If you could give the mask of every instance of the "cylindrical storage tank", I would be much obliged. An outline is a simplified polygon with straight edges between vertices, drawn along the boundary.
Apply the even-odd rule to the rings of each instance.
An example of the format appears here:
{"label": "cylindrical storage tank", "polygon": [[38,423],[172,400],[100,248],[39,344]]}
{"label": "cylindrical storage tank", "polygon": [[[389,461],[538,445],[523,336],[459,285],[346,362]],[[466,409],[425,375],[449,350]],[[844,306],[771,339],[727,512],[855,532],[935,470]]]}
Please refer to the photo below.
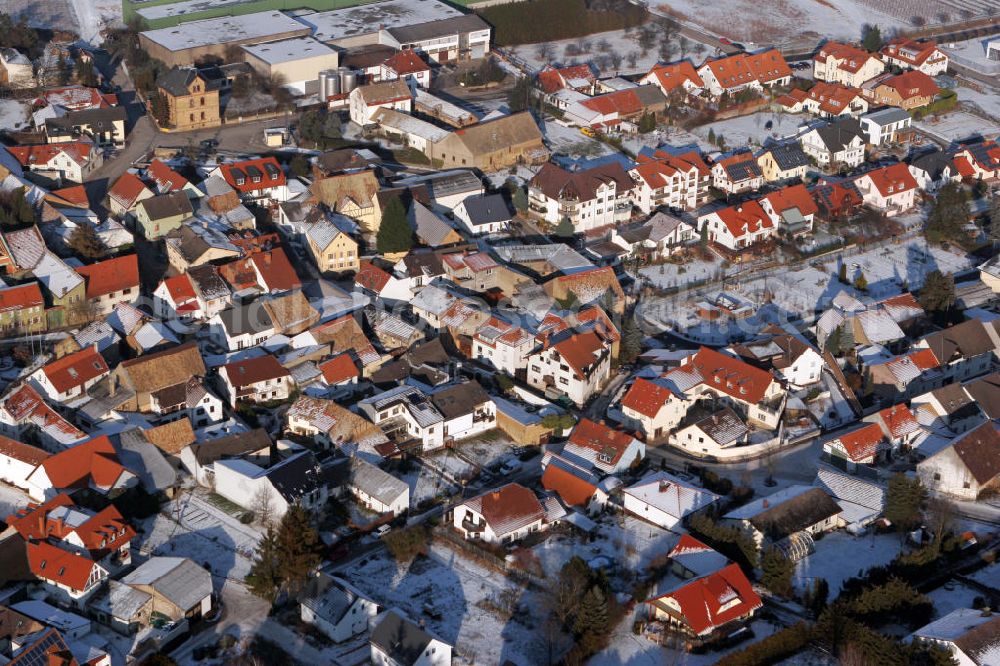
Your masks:
{"label": "cylindrical storage tank", "polygon": [[341,77],[341,93],[349,93],[357,87],[357,73],[353,71],[345,71]]}
{"label": "cylindrical storage tank", "polygon": [[329,97],[328,86],[328,71],[320,71],[318,77],[319,90],[318,93],[320,100],[325,100]]}
{"label": "cylindrical storage tank", "polygon": [[340,71],[330,71],[328,78],[328,96],[340,95],[342,88],[341,84]]}

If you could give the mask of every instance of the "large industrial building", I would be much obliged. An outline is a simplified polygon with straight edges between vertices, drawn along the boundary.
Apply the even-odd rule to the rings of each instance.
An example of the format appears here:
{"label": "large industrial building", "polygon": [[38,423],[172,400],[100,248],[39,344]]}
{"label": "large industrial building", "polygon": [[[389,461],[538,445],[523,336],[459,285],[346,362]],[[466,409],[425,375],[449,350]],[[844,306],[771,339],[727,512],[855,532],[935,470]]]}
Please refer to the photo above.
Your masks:
{"label": "large industrial building", "polygon": [[229,16],[237,16],[266,11],[281,10],[302,10],[326,11],[352,4],[361,4],[371,0],[122,0],[123,19],[126,23],[137,18],[142,20],[146,29],[156,29],[175,26],[180,23]]}
{"label": "large industrial building", "polygon": [[243,46],[246,62],[264,77],[269,78],[276,76],[283,78],[286,86],[305,95],[307,83],[318,81],[321,70],[337,69],[339,61],[338,51],[310,37],[305,37]]}
{"label": "large industrial building", "polygon": [[311,33],[310,27],[279,11],[269,11],[239,16],[232,16],[188,22],[176,27],[156,29],[140,33],[140,45],[154,58],[161,60],[169,66],[183,66],[192,64],[208,56],[224,59],[228,48],[232,46],[249,45],[307,36]]}

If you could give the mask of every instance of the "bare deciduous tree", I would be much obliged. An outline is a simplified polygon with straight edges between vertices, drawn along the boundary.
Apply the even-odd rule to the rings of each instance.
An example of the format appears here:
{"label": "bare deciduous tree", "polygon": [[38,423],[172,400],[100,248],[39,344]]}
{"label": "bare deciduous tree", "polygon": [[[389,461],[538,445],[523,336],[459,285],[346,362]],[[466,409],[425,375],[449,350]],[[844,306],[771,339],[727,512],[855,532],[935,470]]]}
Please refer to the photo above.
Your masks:
{"label": "bare deciduous tree", "polygon": [[274,508],[271,490],[265,486],[261,486],[254,494],[251,501],[251,509],[260,525],[266,527],[270,525],[274,517]]}

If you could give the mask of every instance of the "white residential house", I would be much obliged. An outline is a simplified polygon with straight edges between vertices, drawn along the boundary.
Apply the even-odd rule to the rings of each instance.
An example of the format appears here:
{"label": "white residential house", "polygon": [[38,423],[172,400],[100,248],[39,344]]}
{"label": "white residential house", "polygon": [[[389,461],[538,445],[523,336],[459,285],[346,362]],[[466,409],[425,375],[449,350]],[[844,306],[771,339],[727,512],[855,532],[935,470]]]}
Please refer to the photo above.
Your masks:
{"label": "white residential house", "polygon": [[400,515],[408,510],[410,501],[409,484],[385,472],[378,467],[360,458],[355,458],[351,464],[350,492],[367,508],[380,514]]}
{"label": "white residential house", "polygon": [[707,239],[734,251],[749,247],[754,244],[777,235],[777,227],[758,202],[751,200],[705,214],[698,218],[698,229],[707,229]]}
{"label": "white residential house", "polygon": [[421,441],[425,451],[442,447],[445,441],[444,428],[444,417],[427,395],[414,386],[403,385],[375,395],[359,402],[358,407],[371,421],[383,429],[386,434],[400,433]]}
{"label": "white residential house", "polygon": [[648,441],[658,441],[665,437],[667,433],[679,424],[686,414],[691,402],[683,396],[677,394],[662,382],[638,377],[621,400],[621,407],[628,427],[639,429],[645,434]]}
{"label": "white residential house", "polygon": [[858,119],[846,118],[834,121],[828,124],[810,129],[800,136],[799,140],[804,152],[816,160],[820,166],[832,166],[841,165],[854,168],[864,162],[866,141]]}
{"label": "white residential house", "polygon": [[95,346],[90,346],[57,359],[41,367],[30,376],[29,382],[52,400],[62,403],[84,396],[87,390],[96,384],[110,373],[107,363]]}
{"label": "white residential house", "polygon": [[950,155],[940,149],[914,157],[908,165],[908,169],[922,191],[934,193],[941,189],[945,184],[961,182],[961,177]]}
{"label": "white residential house", "polygon": [[[1000,615],[979,609],[967,608],[958,608],[913,632],[905,641],[935,645],[949,652],[953,663],[963,666],[990,666],[998,661],[994,659],[998,652],[996,636],[1000,635]],[[997,51],[1000,55],[1000,46]]]}
{"label": "white residential house", "polygon": [[885,64],[874,54],[852,44],[847,44],[831,41],[823,45],[813,58],[813,75],[815,80],[840,83],[846,86],[859,88],[866,82],[882,73],[885,69]]}
{"label": "white residential house", "polygon": [[708,200],[711,171],[700,155],[695,151],[674,155],[658,149],[651,155],[641,155],[637,158],[638,164],[628,172],[636,184],[631,193],[633,202],[642,212],[648,214],[662,206],[686,210],[694,210]]}
{"label": "white residential house", "polygon": [[619,224],[631,218],[633,181],[618,162],[611,162],[583,170],[569,171],[551,162],[545,164],[528,184],[528,195],[529,211],[556,226],[563,218],[568,218],[578,232]]}
{"label": "white residential house", "polygon": [[390,610],[377,617],[370,639],[370,663],[374,666],[450,666],[452,662],[452,646],[429,633],[420,626],[404,617],[397,610]]}
{"label": "white residential house", "polygon": [[593,331],[556,336],[555,342],[547,338],[544,346],[528,355],[527,383],[534,388],[566,395],[578,406],[583,405],[610,379],[611,343]]}
{"label": "white residential house", "polygon": [[325,505],[329,498],[329,490],[315,456],[308,450],[281,450],[291,442],[279,441],[279,451],[287,457],[276,460],[269,458],[270,466],[265,467],[249,460],[237,457],[216,460],[213,465],[214,476],[213,491],[240,506],[256,511],[265,503],[275,518],[280,519],[292,505],[297,504],[308,510],[316,510]]}
{"label": "white residential house", "polygon": [[228,363],[220,369],[219,374],[230,405],[235,408],[237,401],[266,402],[286,400],[289,396],[294,383],[291,373],[272,355],[265,355]]}
{"label": "white residential house", "polygon": [[545,510],[533,491],[516,483],[511,483],[473,498],[464,501],[450,510],[452,527],[468,539],[497,544],[506,544],[522,539],[530,533],[540,531],[545,523]]}
{"label": "white residential house", "polygon": [[228,351],[236,351],[256,347],[277,333],[273,322],[262,301],[253,301],[252,303],[235,305],[219,312],[208,320],[209,339],[218,346]]}
{"label": "white residential house", "polygon": [[408,113],[412,112],[412,93],[407,83],[402,80],[393,80],[359,86],[352,91],[349,96],[350,119],[361,127],[371,124],[373,116],[376,110],[386,108]]}
{"label": "white residential house", "polygon": [[90,141],[76,141],[72,142],[17,146],[5,148],[18,162],[27,175],[35,174],[44,179],[54,181],[60,186],[66,183],[82,183],[103,164],[103,153]]}
{"label": "white residential house", "polygon": [[41,449],[0,435],[0,481],[24,490],[29,490],[28,477],[49,457],[49,453]]}
{"label": "white residential house", "polygon": [[453,212],[456,221],[470,234],[477,235],[499,234],[507,231],[515,214],[501,194],[484,194],[465,198],[454,207]]}
{"label": "white residential house", "polygon": [[888,65],[898,67],[905,70],[914,69],[933,77],[947,72],[950,57],[938,47],[934,41],[918,41],[903,36],[892,40],[883,46],[880,52],[881,57]]}
{"label": "white residential house", "polygon": [[912,126],[912,116],[905,110],[895,107],[888,107],[862,115],[859,119],[861,127],[867,138],[867,143],[877,146],[896,142],[898,133]]}
{"label": "white residential house", "polygon": [[498,370],[513,376],[527,367],[529,354],[536,344],[534,336],[527,330],[492,317],[476,331],[472,338],[472,358],[488,363]]}
{"label": "white residential house", "polygon": [[707,457],[716,456],[727,449],[747,444],[750,430],[742,418],[732,408],[727,407],[687,424],[682,423],[669,440],[672,445],[688,452],[694,457]]}
{"label": "white residential house", "polygon": [[300,612],[300,619],[314,626],[335,643],[342,643],[356,636],[366,633],[380,610],[378,604],[365,596],[345,581],[319,572],[314,578],[310,579],[304,592],[299,596]]}
{"label": "white residential house", "polygon": [[656,259],[665,259],[691,245],[698,237],[695,227],[688,221],[663,212],[656,212],[652,217],[640,226],[629,229],[623,229],[616,227],[611,230],[611,242],[626,250],[631,255],[637,257],[646,256]]}
{"label": "white residential house", "polygon": [[891,217],[907,212],[915,206],[918,184],[911,174],[907,165],[902,162],[866,173],[856,178],[854,182],[861,194],[865,203]]}
{"label": "white residential house", "polygon": [[621,490],[624,509],[634,515],[665,529],[670,530],[679,525],[686,517],[707,507],[720,499],[718,496],[704,489],[687,484],[666,472],[660,471],[646,476],[638,482]]}
{"label": "white residential house", "polygon": [[750,151],[735,154],[717,161],[711,168],[712,183],[714,187],[730,194],[734,194],[746,191],[755,191],[761,188],[765,181],[763,172],[756,159]]}
{"label": "white residential house", "polygon": [[496,404],[475,379],[443,388],[431,395],[431,402],[443,416],[442,435],[445,441],[466,439],[496,428]]}
{"label": "white residential house", "polygon": [[1000,486],[1000,437],[993,422],[989,421],[959,436],[948,445],[921,462],[917,466],[917,474],[925,486],[934,493],[963,500],[974,501],[987,491],[996,491]]}

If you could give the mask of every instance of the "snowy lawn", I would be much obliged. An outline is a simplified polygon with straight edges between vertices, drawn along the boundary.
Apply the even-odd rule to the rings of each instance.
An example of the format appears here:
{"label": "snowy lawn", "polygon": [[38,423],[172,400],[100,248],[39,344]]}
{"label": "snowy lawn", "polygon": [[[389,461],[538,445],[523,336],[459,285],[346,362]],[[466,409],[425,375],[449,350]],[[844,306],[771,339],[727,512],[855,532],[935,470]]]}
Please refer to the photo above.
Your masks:
{"label": "snowy lawn", "polygon": [[384,607],[400,609],[412,619],[425,621],[428,629],[446,641],[458,646],[457,654],[470,662],[486,664],[500,664],[509,659],[515,663],[542,663],[539,644],[534,627],[536,620],[532,611],[541,607],[534,593],[521,591],[519,605],[529,610],[515,614],[515,619],[505,620],[482,606],[497,599],[502,591],[516,586],[499,573],[486,568],[445,546],[433,544],[429,557],[419,557],[410,564],[399,565],[384,551],[354,563],[338,573]]}
{"label": "snowy lawn", "polygon": [[566,127],[552,120],[546,120],[543,125],[542,132],[548,147],[554,153],[561,153],[575,157],[598,157],[616,152],[614,148],[595,139],[583,135],[578,128]]}
{"label": "snowy lawn", "polygon": [[27,116],[30,106],[28,102],[24,102],[12,99],[0,99],[0,129],[21,129],[27,122]]}
{"label": "snowy lawn", "polygon": [[395,476],[408,484],[410,489],[410,501],[412,507],[427,499],[432,499],[442,492],[451,495],[458,488],[442,477],[439,472],[425,465],[416,464],[409,472],[404,474],[393,472]]}
{"label": "snowy lawn", "polygon": [[[930,118],[914,123],[917,127],[930,133],[948,140],[961,140],[976,135],[991,138],[1000,134],[1000,125],[968,112],[959,110],[936,119]],[[995,112],[998,101],[995,97],[993,105],[987,109]]]}
{"label": "snowy lawn", "polygon": [[932,600],[937,619],[944,616],[959,608],[974,608],[973,603],[976,597],[982,597],[983,593],[972,587],[956,581],[952,581],[943,586],[938,588],[927,595]]}
{"label": "snowy lawn", "polygon": [[896,557],[901,550],[901,543],[899,534],[868,535],[859,537],[853,536],[844,531],[839,531],[827,535],[816,542],[816,552],[799,561],[795,571],[796,586],[801,590],[815,578],[824,578],[828,581],[831,599],[837,595],[844,581],[860,574],[872,567],[886,564]]}
{"label": "snowy lawn", "polygon": [[633,614],[629,614],[612,635],[610,645],[603,651],[589,660],[588,666],[660,666],[664,664],[671,664],[689,666],[709,666],[716,663],[724,655],[744,648],[753,641],[758,641],[774,633],[781,628],[766,620],[760,619],[751,622],[750,626],[754,633],[754,638],[722,651],[703,654],[693,654],[659,646],[646,638],[632,633]]}
{"label": "snowy lawn", "polygon": [[483,467],[489,467],[495,464],[501,463],[511,456],[511,449],[516,445],[499,430],[495,430],[478,437],[463,441],[456,444],[464,456],[473,460]]}
{"label": "snowy lawn", "polygon": [[[643,73],[648,72],[658,61],[658,46],[644,52],[638,43],[638,30],[617,30],[590,35],[583,39],[577,38],[551,42],[551,56],[542,58],[543,52],[538,45],[520,45],[513,49],[516,55],[537,71],[550,64],[565,65],[583,63],[590,63],[606,65],[600,74],[605,77]],[[610,54],[619,54],[623,59],[617,70],[610,61]],[[686,56],[696,55],[692,52]]]}
{"label": "snowy lawn", "polygon": [[242,524],[234,518],[197,495],[188,493],[164,506],[160,514],[145,520],[142,525],[142,531],[137,539],[140,552],[149,556],[156,555],[189,557],[201,565],[209,567],[214,575],[242,581],[248,573],[260,534],[256,527]]}
{"label": "snowy lawn", "polygon": [[1000,562],[997,562],[983,568],[971,575],[970,578],[984,585],[989,586],[1000,591]]}
{"label": "snowy lawn", "polygon": [[[799,126],[810,121],[811,117],[804,114],[777,113],[767,111],[719,121],[693,128],[692,132],[707,143],[710,130],[716,137],[724,136],[727,148],[732,149],[748,145],[763,145],[767,139],[780,139],[798,133]],[[772,128],[767,130],[766,125],[770,120]]]}
{"label": "snowy lawn", "polygon": [[628,515],[603,515],[599,520],[596,534],[593,542],[573,529],[552,534],[548,539],[533,548],[534,553],[539,557],[543,569],[549,577],[556,576],[564,563],[576,554],[596,568],[611,563],[626,570],[637,571],[645,569],[655,557],[666,554],[679,540],[681,534],[668,531]]}

